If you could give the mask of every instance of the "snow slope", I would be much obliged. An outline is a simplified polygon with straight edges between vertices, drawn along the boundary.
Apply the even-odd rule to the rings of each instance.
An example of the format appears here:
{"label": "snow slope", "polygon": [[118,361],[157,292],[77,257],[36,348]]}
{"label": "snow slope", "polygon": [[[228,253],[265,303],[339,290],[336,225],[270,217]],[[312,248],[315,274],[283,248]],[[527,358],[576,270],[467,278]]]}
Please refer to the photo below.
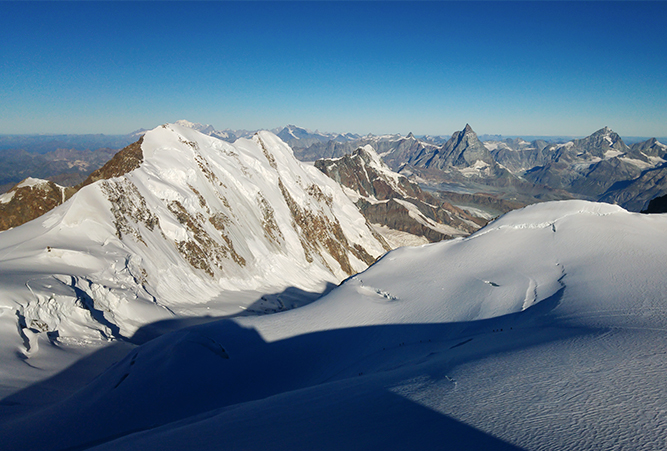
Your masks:
{"label": "snow slope", "polygon": [[273,315],[227,319],[166,334],[137,348],[67,400],[0,426],[0,436],[7,449],[218,449],[513,449],[552,450],[613,449],[658,450],[667,447],[667,351],[667,216],[632,214],[616,206],[577,201],[538,204],[507,214],[470,237],[392,251],[366,271],[350,278],[322,299],[298,309]]}
{"label": "snow slope", "polygon": [[[291,308],[300,301],[289,294],[318,292],[365,268],[384,252],[385,243],[374,233],[337,184],[314,168],[298,163],[289,147],[270,132],[259,132],[250,139],[239,139],[233,144],[202,134],[188,126],[166,124],[144,134],[140,149],[141,163],[131,172],[85,186],[67,202],[35,220],[17,228],[0,233],[0,362],[0,395],[9,393],[34,378],[43,378],[59,359],[62,365],[71,361],[64,357],[50,358],[47,353],[59,354],[112,341],[130,341],[137,330],[148,323],[175,317],[235,315],[250,309],[260,313]],[[71,359],[77,359],[81,353],[73,351]]]}

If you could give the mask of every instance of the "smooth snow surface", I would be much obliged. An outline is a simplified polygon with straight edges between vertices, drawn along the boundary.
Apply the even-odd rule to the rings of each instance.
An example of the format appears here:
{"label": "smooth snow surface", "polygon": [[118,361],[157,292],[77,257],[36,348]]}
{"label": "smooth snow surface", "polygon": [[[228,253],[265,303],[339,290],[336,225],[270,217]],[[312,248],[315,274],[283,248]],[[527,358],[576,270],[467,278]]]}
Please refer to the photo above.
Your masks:
{"label": "smooth snow surface", "polygon": [[667,448],[667,276],[667,216],[632,214],[616,206],[578,201],[564,201],[530,206],[503,216],[469,238],[392,251],[367,270],[350,278],[318,301],[297,309],[273,315],[229,319],[179,330],[143,344],[68,399],[26,417],[13,419],[0,426],[2,449],[186,450],[249,449],[387,449],[662,450]]}
{"label": "smooth snow surface", "polygon": [[28,177],[17,185],[16,188],[29,187],[34,187],[43,185],[48,184],[47,180]]}

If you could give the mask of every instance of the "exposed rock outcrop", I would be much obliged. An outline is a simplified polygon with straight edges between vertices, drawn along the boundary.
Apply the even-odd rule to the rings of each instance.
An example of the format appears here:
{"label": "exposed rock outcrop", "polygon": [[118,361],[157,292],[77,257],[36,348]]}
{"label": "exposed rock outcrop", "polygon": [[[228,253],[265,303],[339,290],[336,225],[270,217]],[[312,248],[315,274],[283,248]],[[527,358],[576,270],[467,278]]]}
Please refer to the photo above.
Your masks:
{"label": "exposed rock outcrop", "polygon": [[143,140],[143,135],[138,141],[127,146],[117,153],[101,168],[93,172],[81,185],[77,186],[77,190],[94,182],[100,180],[104,180],[123,175],[139,167],[143,160],[143,153],[141,147]]}
{"label": "exposed rock outcrop", "polygon": [[650,214],[655,213],[667,213],[667,195],[663,195],[655,198],[650,201],[648,207],[641,212]]}
{"label": "exposed rock outcrop", "polygon": [[2,195],[0,202],[0,231],[19,226],[41,216],[57,206],[63,203],[83,187],[95,182],[121,176],[139,167],[143,159],[143,154],[141,149],[142,137],[136,142],[129,145],[114,155],[107,163],[92,173],[81,183],[73,187],[63,187],[49,181],[29,178],[18,184],[7,193]]}
{"label": "exposed rock outcrop", "polygon": [[17,227],[42,215],[64,202],[66,198],[66,188],[58,185],[53,182],[45,180],[28,178],[16,185],[7,193],[0,195],[0,231],[6,230],[12,228]]}
{"label": "exposed rock outcrop", "polygon": [[356,204],[369,222],[414,235],[421,236],[432,242],[468,234],[480,227],[486,221],[473,217],[464,211],[448,203],[440,201],[403,176],[390,170],[373,149],[368,145],[358,149],[352,154],[336,159],[322,159],[315,162],[315,166],[347,189],[347,194]]}

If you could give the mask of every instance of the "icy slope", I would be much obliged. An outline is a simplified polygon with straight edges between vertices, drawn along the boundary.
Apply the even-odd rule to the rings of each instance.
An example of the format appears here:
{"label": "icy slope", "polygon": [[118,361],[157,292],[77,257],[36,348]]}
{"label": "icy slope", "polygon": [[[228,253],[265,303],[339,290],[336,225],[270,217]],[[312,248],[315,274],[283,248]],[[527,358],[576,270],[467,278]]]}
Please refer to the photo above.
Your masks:
{"label": "icy slope", "polygon": [[68,400],[35,415],[0,425],[0,436],[9,449],[59,449],[100,445],[97,449],[337,449],[431,449],[445,446],[449,449],[665,449],[667,433],[667,388],[663,382],[667,364],[667,278],[667,216],[633,214],[612,205],[570,201],[535,205],[506,215],[468,238],[394,251],[320,300],[299,309],[273,315],[219,321],[165,335],[138,348]]}
{"label": "icy slope", "polygon": [[[293,157],[291,149],[272,133],[262,132],[231,144],[183,126],[168,124],[147,132],[139,144],[127,147],[128,155],[119,154],[94,177],[95,182],[84,187],[67,202],[36,220],[0,234],[0,357],[4,363],[1,371],[10,373],[11,361],[22,367],[26,366],[16,355],[37,367],[38,354],[53,348],[52,344],[87,344],[116,339],[129,339],[139,327],[151,322],[175,316],[227,315],[242,312],[265,294],[279,293],[289,288],[315,292],[365,268],[384,252],[385,243],[370,230],[365,220],[337,184],[312,167],[304,166]],[[276,297],[266,298],[265,309],[279,310],[293,307]],[[0,385],[9,383],[4,373]]]}

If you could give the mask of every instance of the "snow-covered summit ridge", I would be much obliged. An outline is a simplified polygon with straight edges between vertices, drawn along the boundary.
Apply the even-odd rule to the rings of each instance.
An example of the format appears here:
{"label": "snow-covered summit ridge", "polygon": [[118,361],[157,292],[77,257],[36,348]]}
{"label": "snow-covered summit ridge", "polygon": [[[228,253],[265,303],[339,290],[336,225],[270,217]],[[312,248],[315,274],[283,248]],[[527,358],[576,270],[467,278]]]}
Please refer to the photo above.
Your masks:
{"label": "snow-covered summit ridge", "polygon": [[230,133],[223,131],[219,131],[215,129],[212,125],[208,124],[194,123],[184,119],[182,119],[175,122],[175,125],[192,129],[198,131],[203,134],[227,140],[234,137]]}

